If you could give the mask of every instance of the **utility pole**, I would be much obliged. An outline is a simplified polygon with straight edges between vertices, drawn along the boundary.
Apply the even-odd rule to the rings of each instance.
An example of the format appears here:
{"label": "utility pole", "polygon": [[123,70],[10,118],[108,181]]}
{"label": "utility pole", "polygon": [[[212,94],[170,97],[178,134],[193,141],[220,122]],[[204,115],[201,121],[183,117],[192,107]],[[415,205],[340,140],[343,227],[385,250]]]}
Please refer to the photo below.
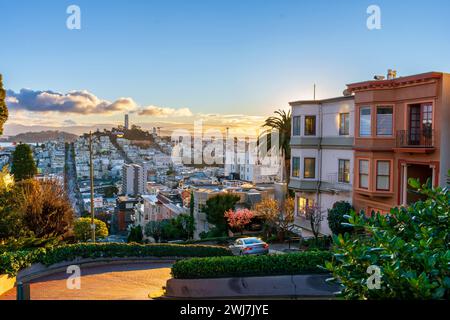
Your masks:
{"label": "utility pole", "polygon": [[90,186],[91,184],[90,192],[90,196],[91,222],[92,242],[95,243],[95,233],[94,212],[94,180],[93,159],[92,138],[92,131],[90,131],[89,136],[89,144],[90,164]]}

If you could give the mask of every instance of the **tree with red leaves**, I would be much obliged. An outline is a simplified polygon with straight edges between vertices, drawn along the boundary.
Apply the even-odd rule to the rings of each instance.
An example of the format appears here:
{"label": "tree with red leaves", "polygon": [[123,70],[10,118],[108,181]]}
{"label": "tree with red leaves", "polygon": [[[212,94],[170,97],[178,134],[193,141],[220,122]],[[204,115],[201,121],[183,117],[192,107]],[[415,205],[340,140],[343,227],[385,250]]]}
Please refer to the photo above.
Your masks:
{"label": "tree with red leaves", "polygon": [[254,216],[254,214],[251,210],[247,209],[238,209],[235,211],[231,209],[224,213],[224,215],[228,222],[228,225],[234,230],[240,231],[242,235],[244,227],[249,224]]}

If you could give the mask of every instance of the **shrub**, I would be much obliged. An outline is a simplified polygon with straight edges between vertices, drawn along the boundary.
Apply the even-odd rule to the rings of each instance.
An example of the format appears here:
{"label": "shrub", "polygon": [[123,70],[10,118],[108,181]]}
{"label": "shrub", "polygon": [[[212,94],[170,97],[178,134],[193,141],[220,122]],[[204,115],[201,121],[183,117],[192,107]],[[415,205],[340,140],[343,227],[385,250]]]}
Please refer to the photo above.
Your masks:
{"label": "shrub", "polygon": [[318,267],[324,265],[326,261],[331,258],[331,253],[323,251],[308,251],[298,253],[275,255],[253,256],[211,257],[213,258],[196,258],[178,261],[172,266],[172,274],[174,278],[183,279],[213,278],[232,277],[255,276],[288,275],[292,275],[314,273],[323,273],[323,268]]}
{"label": "shrub", "polygon": [[65,261],[71,261],[80,258],[94,258],[133,257],[160,257],[175,258],[198,257],[227,256],[231,255],[230,250],[224,247],[200,245],[155,244],[142,245],[138,244],[108,243],[79,243],[51,248],[49,249],[41,248],[34,250],[10,252],[5,252],[0,254],[0,274],[16,275],[18,271],[29,266],[34,263],[41,263],[48,266],[57,263]]}
{"label": "shrub", "polygon": [[[342,294],[347,299],[450,299],[450,274],[449,270],[450,252],[449,248],[450,238],[450,222],[449,218],[450,200],[448,190],[439,188],[432,190],[425,185],[421,186],[417,181],[411,180],[409,184],[427,198],[406,208],[392,208],[389,215],[374,214],[370,217],[364,217],[352,212],[348,218],[350,224],[358,231],[365,231],[366,234],[349,234],[334,236],[334,258],[331,262],[327,262],[326,266],[344,287]],[[370,290],[367,284],[369,274],[367,273],[370,266],[377,266],[380,270],[380,288],[376,290]]]}
{"label": "shrub", "polygon": [[142,228],[139,224],[138,226],[132,227],[128,236],[127,241],[127,242],[132,243],[142,243],[143,241],[143,233]]}
{"label": "shrub", "polygon": [[[79,241],[86,241],[92,238],[91,231],[91,218],[80,218],[75,221],[74,228],[74,232],[75,238]],[[94,218],[95,230],[95,238],[98,239],[104,238],[108,236],[108,230],[106,224],[102,221]]]}
{"label": "shrub", "polygon": [[342,225],[342,223],[348,223],[348,220],[344,217],[347,215],[354,209],[351,204],[345,201],[341,201],[334,203],[332,209],[328,209],[328,224],[331,231],[335,234],[339,234],[353,231],[353,227],[346,225]]}

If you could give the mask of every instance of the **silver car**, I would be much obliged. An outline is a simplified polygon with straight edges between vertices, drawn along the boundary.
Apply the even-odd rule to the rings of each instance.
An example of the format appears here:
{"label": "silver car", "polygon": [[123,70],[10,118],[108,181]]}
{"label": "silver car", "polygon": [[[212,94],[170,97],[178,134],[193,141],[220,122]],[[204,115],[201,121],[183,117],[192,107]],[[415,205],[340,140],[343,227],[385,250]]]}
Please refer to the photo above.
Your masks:
{"label": "silver car", "polygon": [[269,245],[260,239],[255,237],[250,237],[246,238],[239,238],[229,247],[233,254],[238,255],[261,255],[269,253]]}

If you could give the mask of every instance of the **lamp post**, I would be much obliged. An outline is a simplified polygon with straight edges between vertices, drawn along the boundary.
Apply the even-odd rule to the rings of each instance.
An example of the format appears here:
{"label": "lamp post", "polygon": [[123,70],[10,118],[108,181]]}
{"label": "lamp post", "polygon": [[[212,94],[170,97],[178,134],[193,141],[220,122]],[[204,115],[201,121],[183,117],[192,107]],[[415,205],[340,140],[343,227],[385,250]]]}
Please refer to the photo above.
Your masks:
{"label": "lamp post", "polygon": [[90,164],[90,184],[91,186],[90,191],[90,195],[91,223],[91,232],[92,242],[95,243],[95,233],[94,212],[94,179],[93,160],[92,139],[92,133],[90,130],[89,137],[89,144]]}

